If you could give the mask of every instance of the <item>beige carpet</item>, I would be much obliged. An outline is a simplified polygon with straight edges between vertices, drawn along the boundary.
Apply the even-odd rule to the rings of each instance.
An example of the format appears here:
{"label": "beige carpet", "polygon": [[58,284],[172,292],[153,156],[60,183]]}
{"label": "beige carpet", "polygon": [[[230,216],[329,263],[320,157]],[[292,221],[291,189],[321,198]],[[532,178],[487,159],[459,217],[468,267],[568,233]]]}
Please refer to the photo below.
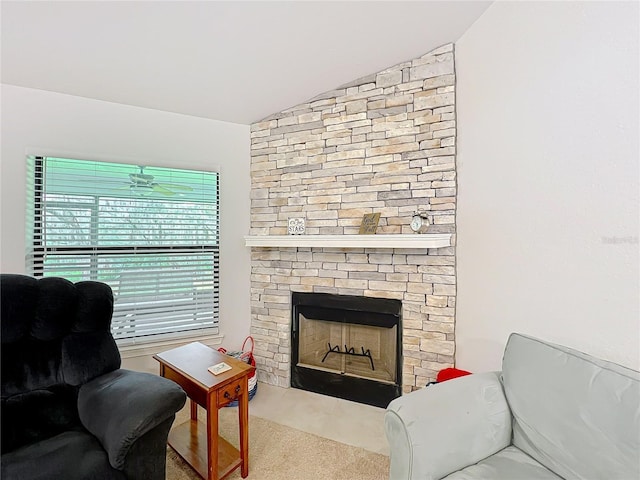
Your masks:
{"label": "beige carpet", "polygon": [[[249,480],[387,480],[389,473],[389,458],[363,449],[343,444],[266,420],[258,417],[250,416],[249,425]],[[201,478],[169,446],[167,457],[167,480],[197,480]],[[234,445],[238,446],[237,419],[237,411],[234,407],[220,410],[220,433]],[[227,478],[231,480],[241,480],[240,470],[238,469]],[[185,420],[179,416],[177,423]]]}

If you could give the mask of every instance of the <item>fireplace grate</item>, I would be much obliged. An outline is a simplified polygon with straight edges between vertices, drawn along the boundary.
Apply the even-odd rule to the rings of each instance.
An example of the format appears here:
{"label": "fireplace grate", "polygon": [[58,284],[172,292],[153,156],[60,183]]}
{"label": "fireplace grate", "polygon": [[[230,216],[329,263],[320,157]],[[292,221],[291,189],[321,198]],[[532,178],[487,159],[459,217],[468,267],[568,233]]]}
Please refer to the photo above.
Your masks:
{"label": "fireplace grate", "polygon": [[333,353],[337,353],[345,355],[357,356],[362,357],[367,357],[370,362],[372,371],[376,371],[375,370],[373,359],[370,351],[368,348],[365,352],[364,346],[361,346],[362,353],[356,353],[354,347],[348,348],[347,345],[344,345],[345,350],[341,352],[339,344],[333,347],[332,348],[331,343],[328,343],[328,350],[325,354],[321,361],[323,363],[329,354]]}

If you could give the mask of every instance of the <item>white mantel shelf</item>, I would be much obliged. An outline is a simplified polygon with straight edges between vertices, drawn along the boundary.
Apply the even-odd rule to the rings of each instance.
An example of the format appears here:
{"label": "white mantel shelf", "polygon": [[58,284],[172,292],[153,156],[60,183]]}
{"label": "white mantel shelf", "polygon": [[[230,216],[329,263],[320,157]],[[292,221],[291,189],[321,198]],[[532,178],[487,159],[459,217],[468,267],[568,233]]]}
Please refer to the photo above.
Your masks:
{"label": "white mantel shelf", "polygon": [[250,247],[283,247],[287,248],[304,247],[327,248],[382,248],[405,249],[438,248],[451,246],[451,234],[374,234],[370,235],[271,235],[245,236],[245,246]]}

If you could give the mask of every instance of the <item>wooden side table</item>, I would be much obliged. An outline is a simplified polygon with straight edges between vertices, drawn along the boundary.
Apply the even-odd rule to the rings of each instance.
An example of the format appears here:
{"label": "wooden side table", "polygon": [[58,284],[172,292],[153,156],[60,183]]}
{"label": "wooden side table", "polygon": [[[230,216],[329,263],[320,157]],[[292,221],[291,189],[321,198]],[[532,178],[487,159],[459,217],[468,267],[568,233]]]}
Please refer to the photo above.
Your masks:
{"label": "wooden side table", "polygon": [[[190,399],[191,407],[190,420],[172,429],[168,441],[169,445],[206,480],[221,480],[240,466],[243,479],[248,476],[248,375],[254,370],[252,366],[216,351],[198,341],[190,344],[160,353],[153,356],[160,364],[160,375],[176,382],[184,389]],[[238,400],[240,450],[236,448],[218,434],[218,409],[235,400]],[[211,374],[206,368],[221,362],[225,362],[233,368],[218,375]],[[198,420],[197,405],[203,406],[207,414],[206,426]]]}

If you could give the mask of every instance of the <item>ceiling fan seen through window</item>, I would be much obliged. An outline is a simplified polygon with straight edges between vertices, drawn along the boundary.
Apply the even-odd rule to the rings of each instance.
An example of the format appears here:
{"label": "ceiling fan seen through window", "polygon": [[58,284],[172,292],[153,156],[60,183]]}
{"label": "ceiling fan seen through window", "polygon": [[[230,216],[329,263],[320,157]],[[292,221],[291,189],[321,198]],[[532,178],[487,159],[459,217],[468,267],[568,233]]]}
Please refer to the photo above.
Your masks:
{"label": "ceiling fan seen through window", "polygon": [[140,196],[148,196],[155,193],[166,196],[173,196],[182,192],[193,191],[192,187],[185,185],[166,183],[159,183],[154,181],[155,177],[152,175],[144,173],[144,166],[137,166],[141,170],[138,172],[129,174],[130,181],[129,185],[121,188],[128,188],[133,193]]}

